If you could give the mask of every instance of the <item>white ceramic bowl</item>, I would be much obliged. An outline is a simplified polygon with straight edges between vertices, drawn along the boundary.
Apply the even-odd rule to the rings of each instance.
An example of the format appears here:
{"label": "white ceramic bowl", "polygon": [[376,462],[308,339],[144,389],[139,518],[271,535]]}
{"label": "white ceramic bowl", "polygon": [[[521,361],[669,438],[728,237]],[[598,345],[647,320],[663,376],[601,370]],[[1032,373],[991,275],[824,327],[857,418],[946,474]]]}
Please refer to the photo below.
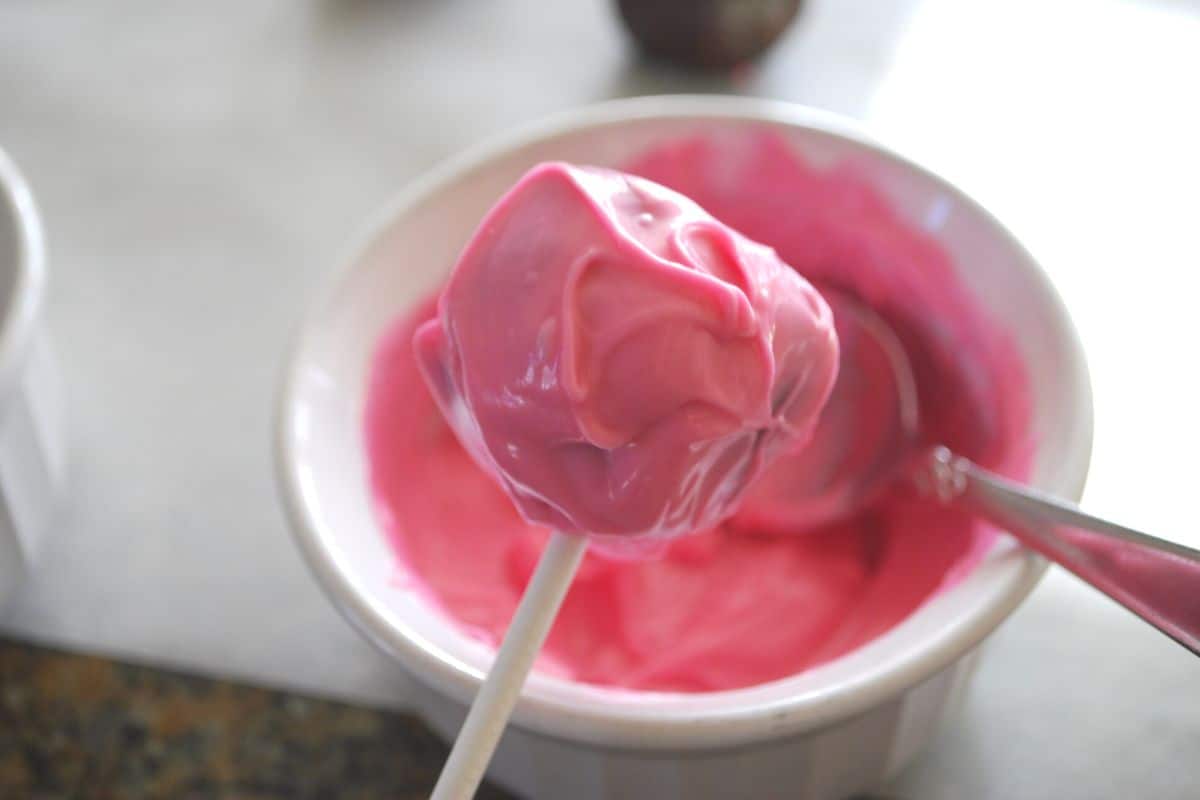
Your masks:
{"label": "white ceramic bowl", "polygon": [[40,327],[45,278],[45,259],[41,224],[28,187],[12,161],[0,150],[0,607],[32,565],[52,511],[62,472],[62,456],[58,433],[58,396],[55,368]]}
{"label": "white ceramic bowl", "polygon": [[[992,216],[944,180],[868,140],[842,119],[801,107],[749,99],[676,97],[613,102],[566,114],[478,148],[436,169],[403,192],[354,246],[304,323],[287,369],[278,422],[278,459],[282,492],[299,545],[324,589],[355,626],[426,686],[418,708],[444,736],[452,736],[492,657],[486,648],[453,629],[419,598],[392,582],[394,558],[375,522],[365,479],[362,416],[369,355],[388,323],[438,284],[485,210],[530,166],[547,158],[615,166],[659,141],[703,130],[770,125],[817,164],[853,159],[910,219],[931,228],[985,304],[1010,325],[1028,362],[1035,394],[1035,424],[1040,443],[1033,481],[1042,488],[1076,499],[1083,488],[1091,444],[1091,396],[1081,348],[1059,297],[1032,258]],[[490,771],[490,777],[530,798],[832,798],[870,789],[901,769],[923,747],[969,675],[979,644],[1031,591],[1045,564],[1003,537],[974,572],[877,640],[845,657],[794,677],[746,689],[695,695],[632,692],[593,687],[542,675],[531,676]]]}

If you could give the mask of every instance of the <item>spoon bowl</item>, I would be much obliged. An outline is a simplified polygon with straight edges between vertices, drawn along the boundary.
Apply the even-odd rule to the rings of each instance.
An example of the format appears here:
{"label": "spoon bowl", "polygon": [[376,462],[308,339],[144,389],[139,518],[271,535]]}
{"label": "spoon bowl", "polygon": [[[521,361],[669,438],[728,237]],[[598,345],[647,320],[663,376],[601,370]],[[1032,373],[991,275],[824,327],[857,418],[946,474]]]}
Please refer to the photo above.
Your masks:
{"label": "spoon bowl", "polygon": [[873,310],[842,289],[818,287],[833,313],[839,344],[838,378],[812,438],[801,451],[788,457],[788,470],[768,470],[753,489],[737,522],[761,531],[784,533],[807,530],[840,521],[871,502],[891,484],[915,450],[920,429],[920,411],[916,378],[905,348],[889,324]]}

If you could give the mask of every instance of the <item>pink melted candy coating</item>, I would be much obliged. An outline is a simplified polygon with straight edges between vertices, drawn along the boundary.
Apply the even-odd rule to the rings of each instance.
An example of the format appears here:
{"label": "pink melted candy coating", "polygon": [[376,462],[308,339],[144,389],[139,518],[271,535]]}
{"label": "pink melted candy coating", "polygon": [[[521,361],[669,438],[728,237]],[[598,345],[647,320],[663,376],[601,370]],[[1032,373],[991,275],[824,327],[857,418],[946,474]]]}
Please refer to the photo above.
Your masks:
{"label": "pink melted candy coating", "polygon": [[838,352],[831,311],[815,290],[771,251],[722,225],[687,198],[654,183],[610,170],[547,163],[530,170],[490,211],[463,252],[440,298],[437,316],[418,330],[414,346],[436,400],[469,452],[503,484],[525,519],[569,533],[602,536],[610,549],[636,539],[660,540],[711,527],[726,517],[769,459],[808,438],[834,382]]}
{"label": "pink melted candy coating", "polygon": [[[991,527],[895,490],[885,493],[845,522],[798,536],[768,534],[755,523],[764,510],[747,503],[730,523],[671,541],[659,559],[621,562],[589,551],[536,668],[594,684],[649,690],[695,692],[738,688],[786,677],[840,656],[880,636],[975,566],[996,535]],[[922,411],[922,441],[942,442],[983,465],[1020,478],[1029,459],[1029,388],[1022,362],[1004,327],[990,317],[958,279],[954,265],[929,234],[904,218],[848,162],[820,170],[799,157],[778,135],[757,133],[682,139],[652,150],[625,168],[686,194],[718,219],[774,249],[818,287],[838,287],[866,301],[896,328],[916,368]],[[497,483],[468,456],[425,388],[411,343],[415,329],[436,314],[431,300],[403,319],[382,339],[373,364],[365,420],[371,482],[383,529],[395,548],[400,575],[465,630],[489,643],[499,642],[549,531],[522,519]],[[771,474],[788,468],[781,459]]]}

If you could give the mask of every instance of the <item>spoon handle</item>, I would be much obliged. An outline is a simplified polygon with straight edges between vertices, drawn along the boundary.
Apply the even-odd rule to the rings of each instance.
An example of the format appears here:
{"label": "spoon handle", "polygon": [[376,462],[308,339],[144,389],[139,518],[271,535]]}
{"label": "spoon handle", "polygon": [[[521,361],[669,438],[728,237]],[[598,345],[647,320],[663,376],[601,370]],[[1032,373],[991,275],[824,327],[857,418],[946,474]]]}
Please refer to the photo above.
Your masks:
{"label": "spoon handle", "polygon": [[989,472],[943,448],[936,449],[920,483],[945,502],[1001,525],[1022,543],[1059,564],[1127,608],[1193,652],[1200,656],[1200,551],[1170,542],[1085,514],[1075,506]]}

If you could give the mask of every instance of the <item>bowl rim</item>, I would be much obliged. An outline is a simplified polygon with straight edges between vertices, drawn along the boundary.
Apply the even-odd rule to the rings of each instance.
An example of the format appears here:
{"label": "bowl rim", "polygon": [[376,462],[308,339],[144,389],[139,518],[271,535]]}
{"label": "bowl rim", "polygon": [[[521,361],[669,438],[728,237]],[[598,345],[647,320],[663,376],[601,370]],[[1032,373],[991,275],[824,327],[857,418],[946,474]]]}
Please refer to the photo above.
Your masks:
{"label": "bowl rim", "polygon": [[15,235],[15,273],[10,296],[0,300],[0,392],[5,391],[20,369],[22,358],[32,340],[44,297],[46,275],[44,234],[39,214],[28,184],[12,159],[0,148],[0,213],[13,220]]}
{"label": "bowl rim", "polygon": [[[337,265],[326,277],[296,329],[285,362],[277,400],[274,451],[278,487],[294,538],[322,589],[352,626],[432,688],[468,705],[483,679],[480,671],[437,649],[410,631],[397,629],[370,597],[350,577],[324,543],[319,524],[308,507],[290,423],[304,359],[318,317],[368,249],[394,220],[414,207],[438,189],[509,152],[576,131],[631,121],[701,119],[758,122],[806,129],[843,139],[916,173],[939,186],[985,221],[1034,268],[1029,271],[1065,334],[1065,347],[1072,353],[1071,378],[1078,388],[1079,470],[1067,492],[1078,498],[1085,484],[1093,441],[1093,396],[1084,351],[1069,313],[1044,269],[1006,227],[973,198],[937,173],[875,141],[856,123],[833,113],[783,101],[713,95],[671,95],[612,100],[562,112],[487,139],[444,161],[405,186],[349,243]],[[669,750],[728,747],[814,730],[866,711],[941,672],[989,635],[1033,590],[1048,565],[1039,555],[1025,551],[1002,593],[940,631],[922,648],[862,671],[856,678],[826,689],[728,709],[705,709],[699,701],[686,708],[643,714],[598,703],[582,707],[525,688],[511,723],[548,736],[616,748]],[[760,686],[689,696],[693,698],[737,695]]]}

